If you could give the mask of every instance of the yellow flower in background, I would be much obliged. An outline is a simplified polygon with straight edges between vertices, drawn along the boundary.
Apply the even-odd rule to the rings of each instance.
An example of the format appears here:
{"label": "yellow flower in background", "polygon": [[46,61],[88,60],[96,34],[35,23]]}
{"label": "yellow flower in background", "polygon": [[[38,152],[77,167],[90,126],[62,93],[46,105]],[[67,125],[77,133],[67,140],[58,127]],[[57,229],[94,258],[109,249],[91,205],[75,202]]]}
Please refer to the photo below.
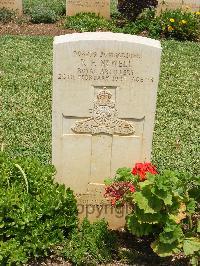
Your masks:
{"label": "yellow flower in background", "polygon": [[174,28],[172,26],[168,26],[168,30],[169,32],[173,31]]}
{"label": "yellow flower in background", "polygon": [[186,24],[188,22],[185,20],[181,20],[182,25],[183,24]]}
{"label": "yellow flower in background", "polygon": [[197,13],[196,11],[196,15],[200,15],[200,14],[199,10]]}
{"label": "yellow flower in background", "polygon": [[172,18],[170,18],[170,22],[172,22],[172,23],[176,21]]}

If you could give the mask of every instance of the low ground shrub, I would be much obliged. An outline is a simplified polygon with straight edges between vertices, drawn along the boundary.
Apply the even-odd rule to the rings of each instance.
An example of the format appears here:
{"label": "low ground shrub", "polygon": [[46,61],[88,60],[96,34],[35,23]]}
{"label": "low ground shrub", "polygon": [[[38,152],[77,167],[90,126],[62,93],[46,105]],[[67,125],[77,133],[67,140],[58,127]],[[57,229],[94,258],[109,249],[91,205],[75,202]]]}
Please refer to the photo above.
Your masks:
{"label": "low ground shrub", "polygon": [[49,7],[42,4],[36,6],[31,9],[30,18],[31,22],[34,23],[53,23],[57,21],[58,20],[58,16],[57,16],[56,12]]}
{"label": "low ground shrub", "polygon": [[66,2],[63,0],[46,0],[42,1],[38,0],[31,1],[33,0],[25,0],[24,3],[24,11],[28,16],[29,14],[32,23],[53,23],[58,20],[61,16],[65,14],[66,6]]}
{"label": "low ground shrub", "polygon": [[61,16],[65,14],[66,6],[66,1],[64,0],[42,0],[44,1],[36,0],[24,0],[24,12],[29,15],[31,14],[33,8],[34,8],[41,5],[41,3],[52,10],[59,16]]}
{"label": "low ground shrub", "polygon": [[165,36],[167,38],[173,38],[179,40],[187,40],[194,41],[198,40],[198,39],[200,35],[200,12],[195,12],[195,13],[183,11],[181,10],[176,10],[172,11],[167,11],[163,12],[159,18],[161,27],[161,34]]}
{"label": "low ground shrub", "polygon": [[152,8],[157,6],[158,2],[157,0],[119,0],[118,3],[118,10],[122,15],[123,16],[132,21],[136,21],[134,20],[142,13],[145,8]]}
{"label": "low ground shrub", "polygon": [[118,170],[116,176],[112,179],[107,180],[106,197],[110,197],[113,205],[120,206],[125,203],[129,204],[132,208],[132,212],[126,217],[127,229],[134,235],[140,237],[147,235],[153,235],[155,240],[151,245],[152,248],[159,256],[164,257],[182,254],[190,258],[193,265],[198,265],[198,261],[200,254],[200,224],[198,220],[200,213],[199,199],[200,177],[192,176],[188,174],[169,171],[165,171],[159,174],[154,166],[149,163],[138,163],[133,169],[123,168]]}
{"label": "low ground shrub", "polygon": [[134,22],[129,22],[124,26],[122,30],[124,33],[135,34],[145,33],[148,36],[152,38],[173,38],[179,40],[183,40],[196,41],[199,39],[200,29],[200,13],[198,12],[194,13],[182,11],[183,10],[167,11],[163,12],[160,16],[156,16],[155,10],[146,9]]}
{"label": "low ground shrub", "polygon": [[161,34],[161,27],[159,18],[155,16],[155,10],[153,9],[145,9],[135,21],[136,22],[131,22],[129,21],[124,25],[122,30],[124,33],[133,34],[140,34],[142,33],[152,38],[159,38]]}
{"label": "low ground shrub", "polygon": [[15,13],[11,11],[4,8],[0,8],[0,22],[3,23],[7,23],[11,21],[15,16]]}
{"label": "low ground shrub", "polygon": [[129,21],[118,15],[113,17],[112,21],[108,21],[92,13],[81,13],[71,17],[67,17],[64,23],[64,27],[80,32],[95,31],[103,31],[122,32],[128,34],[133,34],[138,35],[142,34],[149,37],[157,39],[160,38],[173,38],[179,40],[185,40],[196,41],[199,39],[200,29],[200,12],[193,13],[189,12],[185,12],[181,10],[169,11],[163,12],[160,16],[156,16],[156,13],[154,9],[145,9],[138,17],[134,22]]}
{"label": "low ground shrub", "polygon": [[115,235],[110,231],[108,229],[107,223],[103,220],[90,224],[88,220],[85,219],[82,224],[80,228],[75,230],[71,235],[68,241],[67,240],[65,245],[61,252],[62,256],[76,265],[98,265],[101,263],[106,263],[112,260],[113,254],[117,248]]}
{"label": "low ground shrub", "polygon": [[109,21],[101,17],[100,17],[93,13],[81,13],[77,14],[75,16],[67,17],[64,23],[64,27],[67,28],[80,32],[85,32],[104,31],[108,31],[106,30],[113,31],[117,31],[117,28],[112,21]]}
{"label": "low ground shrub", "polygon": [[77,225],[77,212],[76,203],[72,191],[68,189],[66,190],[64,186],[54,183],[52,178],[55,172],[53,166],[49,165],[41,165],[37,160],[21,158],[17,159],[12,159],[1,151],[0,156],[0,265],[12,265],[25,263],[31,258],[37,258],[41,256],[45,256],[57,245],[63,242],[74,229]]}

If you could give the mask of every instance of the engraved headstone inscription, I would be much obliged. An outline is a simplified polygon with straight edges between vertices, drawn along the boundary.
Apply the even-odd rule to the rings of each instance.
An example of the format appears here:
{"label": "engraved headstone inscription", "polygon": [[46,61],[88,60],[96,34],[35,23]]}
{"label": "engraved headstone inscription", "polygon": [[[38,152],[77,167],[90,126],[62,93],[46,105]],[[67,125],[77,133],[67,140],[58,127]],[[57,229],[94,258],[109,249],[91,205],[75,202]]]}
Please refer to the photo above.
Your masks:
{"label": "engraved headstone inscription", "polygon": [[5,8],[9,10],[15,11],[18,15],[22,15],[23,11],[22,4],[22,0],[0,0],[0,8]]}
{"label": "engraved headstone inscription", "polygon": [[109,202],[104,197],[104,178],[113,177],[117,169],[121,167],[132,167],[137,162],[150,161],[151,157],[152,140],[156,107],[157,88],[159,79],[161,48],[159,41],[137,36],[115,33],[94,32],[96,33],[77,33],[55,37],[54,42],[53,104],[52,149],[53,163],[57,168],[56,180],[73,189],[77,197],[80,217],[86,216],[92,221],[99,218],[105,218],[112,229],[121,228],[124,224],[124,215],[128,210],[124,208],[117,210],[111,207]]}
{"label": "engraved headstone inscription", "polygon": [[102,16],[108,19],[110,18],[110,0],[67,0],[66,3],[66,15],[68,16],[72,16],[78,13],[85,12],[89,12],[94,13],[98,15]]}

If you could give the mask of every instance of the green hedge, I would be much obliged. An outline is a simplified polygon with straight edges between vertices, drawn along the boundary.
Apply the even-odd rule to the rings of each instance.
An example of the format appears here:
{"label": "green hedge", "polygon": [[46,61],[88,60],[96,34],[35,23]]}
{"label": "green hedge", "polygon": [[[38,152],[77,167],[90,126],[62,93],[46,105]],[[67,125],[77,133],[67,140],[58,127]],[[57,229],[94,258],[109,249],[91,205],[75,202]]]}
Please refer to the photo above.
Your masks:
{"label": "green hedge", "polygon": [[102,17],[95,15],[97,14],[91,13],[79,13],[74,16],[70,16],[66,18],[64,24],[64,28],[72,29],[79,32],[85,32],[104,31],[120,31],[120,29],[118,29],[112,21],[109,21]]}
{"label": "green hedge", "polygon": [[68,240],[66,241],[64,246],[61,252],[65,259],[69,260],[76,265],[98,265],[104,263],[111,262],[114,256],[112,255],[116,254],[118,245],[117,244],[117,240],[116,236],[113,232],[108,230],[108,225],[104,220],[100,220],[91,224],[86,218],[81,225],[79,230],[75,230],[70,236]]}
{"label": "green hedge", "polygon": [[44,1],[36,0],[25,0],[24,3],[24,12],[29,16],[32,23],[52,23],[56,22],[59,18],[65,14],[66,6],[66,2],[63,0],[42,0]]}
{"label": "green hedge", "polygon": [[1,152],[0,155],[0,264],[3,265],[26,263],[29,258],[36,258],[47,255],[53,247],[65,240],[72,231],[77,225],[77,211],[75,199],[71,190],[65,189],[64,185],[59,185],[54,183],[53,176],[56,170],[50,165],[42,165],[37,161],[33,159],[24,159],[26,158],[13,159]]}
{"label": "green hedge", "polygon": [[198,41],[200,34],[200,12],[185,12],[181,10],[169,11],[163,12],[160,16],[156,16],[155,10],[149,9],[145,9],[143,13],[133,22],[125,19],[122,17],[117,15],[113,17],[113,19],[109,21],[92,13],[81,13],[74,15],[76,16],[67,17],[64,23],[64,28],[72,29],[79,32],[98,31],[105,31],[120,32],[128,34],[133,34],[137,35],[141,34],[156,39],[161,38],[183,40]]}

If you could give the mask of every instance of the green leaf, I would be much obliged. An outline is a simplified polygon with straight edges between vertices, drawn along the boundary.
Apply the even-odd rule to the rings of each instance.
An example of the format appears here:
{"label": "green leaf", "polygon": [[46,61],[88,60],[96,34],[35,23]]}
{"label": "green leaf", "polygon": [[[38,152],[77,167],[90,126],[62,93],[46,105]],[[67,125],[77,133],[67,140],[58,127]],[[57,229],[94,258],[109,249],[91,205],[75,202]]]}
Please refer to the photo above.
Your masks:
{"label": "green leaf", "polygon": [[159,236],[159,240],[161,243],[168,244],[172,244],[174,242],[182,242],[184,235],[180,225],[175,224],[171,223],[172,224],[168,223],[166,227],[164,227],[163,231]]}
{"label": "green leaf", "polygon": [[186,211],[186,207],[185,203],[181,202],[180,204],[179,202],[179,206],[176,210],[176,212],[174,209],[173,213],[167,212],[170,214],[168,215],[170,220],[172,220],[177,224],[181,224],[179,223],[187,217]]}
{"label": "green leaf", "polygon": [[159,255],[161,257],[163,257],[172,256],[172,255],[180,252],[180,248],[181,248],[179,243],[178,242],[174,242],[170,244],[168,244],[162,243],[157,240],[155,241],[151,244],[151,247],[155,253]]}
{"label": "green leaf", "polygon": [[140,209],[144,210],[145,213],[155,213],[155,210],[154,209],[150,207],[150,203],[148,198],[144,196],[142,192],[138,192],[134,193],[134,200],[136,204],[137,204]]}
{"label": "green leaf", "polygon": [[136,206],[134,211],[135,215],[137,218],[139,223],[146,223],[153,224],[157,224],[161,222],[164,222],[165,220],[165,216],[164,214],[159,212],[155,213],[151,214],[153,213],[145,213],[144,210],[141,209]]}
{"label": "green leaf", "polygon": [[155,175],[152,175],[148,174],[148,179],[139,183],[139,184],[141,188],[142,189],[147,186],[153,185],[155,180]]}
{"label": "green leaf", "polygon": [[119,168],[116,172],[116,174],[114,178],[114,182],[125,181],[132,181],[136,180],[137,176],[136,178],[131,172],[131,168],[127,168],[125,167],[123,168]]}
{"label": "green leaf", "polygon": [[200,251],[200,239],[193,237],[189,238],[184,239],[183,246],[183,250],[186,256],[191,255],[193,255],[195,252]]}
{"label": "green leaf", "polygon": [[197,233],[200,233],[200,221],[198,221],[197,224]]}
{"label": "green leaf", "polygon": [[155,213],[161,210],[162,206],[162,204],[161,200],[160,200],[153,195],[152,194],[149,190],[145,188],[143,191],[139,192],[135,192],[133,198],[134,198],[134,202],[137,204],[140,209],[144,210],[145,213]]}
{"label": "green leaf", "polygon": [[190,260],[190,264],[193,266],[198,266],[199,264],[199,256],[193,256]]}
{"label": "green leaf", "polygon": [[189,202],[188,202],[186,206],[187,212],[189,212],[191,214],[195,213],[196,205],[197,203],[192,197]]}
{"label": "green leaf", "polygon": [[4,222],[0,222],[0,229],[2,229],[5,225],[5,223]]}
{"label": "green leaf", "polygon": [[179,181],[177,177],[177,173],[172,171],[167,170],[166,169],[162,175],[156,175],[156,185],[159,190],[162,190],[167,191],[171,189],[173,188],[171,187],[176,187],[176,185],[178,182]]}
{"label": "green leaf", "polygon": [[106,178],[104,181],[105,185],[108,186],[112,184],[114,180],[111,178]]}
{"label": "green leaf", "polygon": [[152,193],[156,196],[164,201],[165,205],[169,205],[171,206],[173,204],[172,199],[172,195],[171,191],[161,190],[163,189],[158,189],[157,187],[153,187],[151,190]]}
{"label": "green leaf", "polygon": [[131,214],[126,217],[126,222],[128,230],[134,235],[138,236],[139,237],[146,235],[150,235],[148,234],[152,233],[153,228],[151,224],[145,223],[140,223],[137,218],[134,214]]}

